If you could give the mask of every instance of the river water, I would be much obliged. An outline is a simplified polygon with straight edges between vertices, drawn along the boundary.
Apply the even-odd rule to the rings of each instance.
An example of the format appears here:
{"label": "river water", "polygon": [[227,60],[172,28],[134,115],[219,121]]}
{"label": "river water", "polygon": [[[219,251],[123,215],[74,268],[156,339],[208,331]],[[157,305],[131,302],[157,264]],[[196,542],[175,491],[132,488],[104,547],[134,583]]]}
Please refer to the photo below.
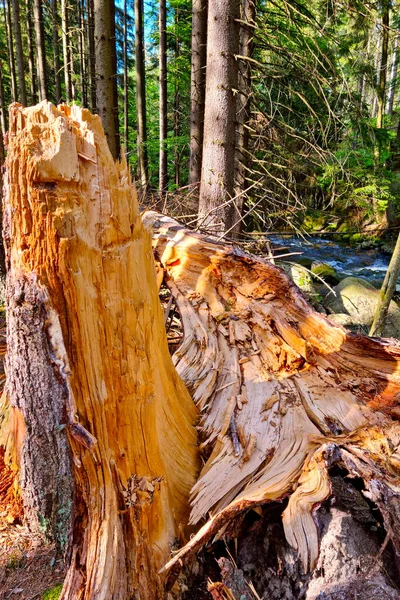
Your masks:
{"label": "river water", "polygon": [[268,237],[274,248],[287,248],[274,253],[278,255],[291,252],[303,252],[299,255],[281,259],[296,262],[301,258],[305,258],[326,263],[332,266],[341,278],[348,276],[363,277],[378,288],[382,284],[390,259],[390,255],[377,249],[362,249],[340,243],[328,238],[318,237],[311,237],[305,240],[299,237],[291,236],[269,235]]}

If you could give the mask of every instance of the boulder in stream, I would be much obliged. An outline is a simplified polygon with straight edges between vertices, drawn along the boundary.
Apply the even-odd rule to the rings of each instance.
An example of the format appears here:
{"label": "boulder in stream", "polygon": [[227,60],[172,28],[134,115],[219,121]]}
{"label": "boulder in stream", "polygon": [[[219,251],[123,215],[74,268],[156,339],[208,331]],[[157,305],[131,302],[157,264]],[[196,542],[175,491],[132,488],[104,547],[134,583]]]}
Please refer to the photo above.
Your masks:
{"label": "boulder in stream", "polygon": [[[336,315],[331,319],[337,323],[339,319],[346,328],[353,329],[358,327],[367,334],[372,323],[375,310],[379,296],[379,290],[366,280],[354,277],[345,277],[334,289],[336,296],[331,292],[324,298],[324,306],[330,312]],[[400,339],[400,307],[396,302],[392,301],[389,308],[386,325],[383,334],[384,337],[391,337]],[[352,319],[346,323],[343,319],[343,315],[349,315]],[[341,317],[336,317],[339,313]]]}
{"label": "boulder in stream", "polygon": [[313,261],[311,267],[311,272],[315,275],[321,278],[325,281],[330,284],[337,284],[340,280],[340,279],[334,268],[330,265],[326,263],[318,261]]}

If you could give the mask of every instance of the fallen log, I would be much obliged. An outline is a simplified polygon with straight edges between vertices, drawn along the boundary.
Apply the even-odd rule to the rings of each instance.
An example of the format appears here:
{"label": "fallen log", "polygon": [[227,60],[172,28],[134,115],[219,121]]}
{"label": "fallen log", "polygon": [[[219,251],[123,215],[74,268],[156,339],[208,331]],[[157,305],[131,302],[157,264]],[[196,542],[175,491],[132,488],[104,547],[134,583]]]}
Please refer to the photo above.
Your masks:
{"label": "fallen log", "polygon": [[19,461],[24,513],[31,526],[57,542],[67,553],[69,567],[61,599],[152,599],[164,597],[163,576],[157,572],[169,557],[171,545],[180,537],[187,518],[187,499],[197,471],[197,457],[195,424],[197,413],[189,395],[173,367],[168,350],[156,283],[150,237],[142,226],[126,163],[114,164],[99,118],[76,106],[57,108],[45,101],[33,108],[11,105],[4,206],[4,234],[7,250],[7,394],[11,405],[15,436],[21,438]]}
{"label": "fallen log", "polygon": [[[290,498],[282,518],[287,541],[299,554],[304,572],[312,570],[318,560],[319,538],[315,515],[317,508],[331,493],[329,468],[338,464],[354,477],[364,480],[365,493],[380,509],[387,533],[399,530],[400,424],[400,346],[393,340],[375,339],[349,333],[312,309],[296,286],[292,284],[283,271],[268,261],[244,253],[234,247],[188,230],[172,219],[154,212],[144,212],[143,221],[152,230],[155,256],[181,313],[184,332],[183,342],[173,357],[178,372],[190,391],[201,413],[200,446],[205,463],[191,494],[191,524],[206,518],[206,522],[192,539],[164,566],[172,582],[183,564],[215,535],[221,536],[227,525],[245,511],[266,503]],[[398,557],[400,552],[400,538],[396,534],[392,540]]]}

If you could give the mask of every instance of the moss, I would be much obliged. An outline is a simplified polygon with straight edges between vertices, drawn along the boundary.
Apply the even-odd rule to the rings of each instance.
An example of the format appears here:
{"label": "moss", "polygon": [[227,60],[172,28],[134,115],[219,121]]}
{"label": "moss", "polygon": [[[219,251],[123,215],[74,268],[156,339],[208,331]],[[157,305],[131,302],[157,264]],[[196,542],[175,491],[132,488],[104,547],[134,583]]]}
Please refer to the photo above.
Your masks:
{"label": "moss", "polygon": [[345,221],[341,223],[337,230],[338,232],[343,233],[347,233],[353,229],[355,227],[346,221]]}
{"label": "moss", "polygon": [[311,270],[313,274],[318,276],[329,283],[336,283],[340,280],[335,270],[332,266],[325,263],[315,263],[311,266]]}
{"label": "moss", "polygon": [[364,241],[365,239],[365,238],[364,234],[360,233],[355,233],[351,235],[349,241],[353,244],[358,244]]}
{"label": "moss", "polygon": [[310,232],[316,231],[320,231],[324,229],[327,221],[327,217],[324,213],[314,210],[308,210],[305,215],[302,223],[304,228],[305,229]]}
{"label": "moss", "polygon": [[336,220],[337,221],[332,221],[327,224],[326,229],[328,231],[336,231],[338,228],[338,221]]}
{"label": "moss", "polygon": [[57,584],[57,585],[50,589],[44,592],[43,597],[42,595],[42,600],[56,600],[60,597],[63,585],[64,584]]}

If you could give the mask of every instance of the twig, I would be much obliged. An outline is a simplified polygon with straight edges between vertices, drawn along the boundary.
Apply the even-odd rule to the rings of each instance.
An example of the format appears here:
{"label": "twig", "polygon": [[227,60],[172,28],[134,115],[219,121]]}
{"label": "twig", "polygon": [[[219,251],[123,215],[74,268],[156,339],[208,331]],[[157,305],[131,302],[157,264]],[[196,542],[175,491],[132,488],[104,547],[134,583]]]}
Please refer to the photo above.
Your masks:
{"label": "twig", "polygon": [[[302,265],[301,264],[301,268],[305,270],[311,274],[313,276],[321,281],[333,294],[336,298],[337,295],[334,289],[321,277],[315,273],[314,273],[306,267]],[[294,266],[299,266],[298,264],[290,261],[282,261],[288,264]]]}
{"label": "twig", "polygon": [[164,325],[166,325],[174,298],[173,297],[172,295],[171,295],[166,308],[165,310],[164,321]]}

